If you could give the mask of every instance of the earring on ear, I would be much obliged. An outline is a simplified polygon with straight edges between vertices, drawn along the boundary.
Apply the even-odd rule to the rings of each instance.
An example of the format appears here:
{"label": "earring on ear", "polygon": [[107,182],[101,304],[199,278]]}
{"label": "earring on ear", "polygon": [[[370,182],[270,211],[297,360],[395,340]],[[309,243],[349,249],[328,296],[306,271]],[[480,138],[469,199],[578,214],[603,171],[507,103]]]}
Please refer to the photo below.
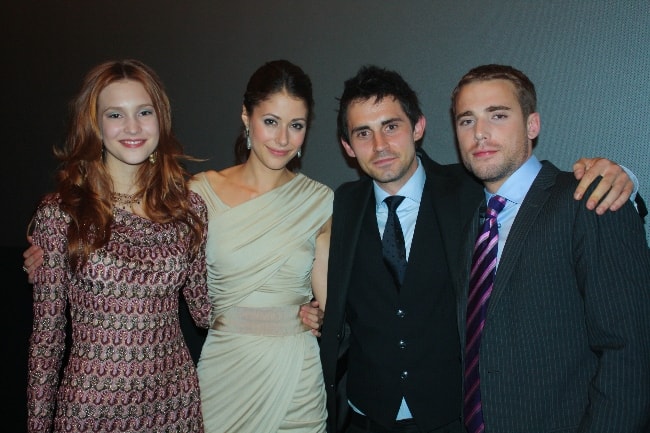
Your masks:
{"label": "earring on ear", "polygon": [[302,152],[301,154],[301,149],[299,149],[297,153],[297,158],[301,158]]}
{"label": "earring on ear", "polygon": [[252,147],[252,144],[250,139],[249,128],[245,128],[245,132],[247,144],[246,145],[246,146],[249,151]]}
{"label": "earring on ear", "polygon": [[157,151],[155,151],[151,153],[148,158],[150,163],[153,164],[155,164],[157,159]]}

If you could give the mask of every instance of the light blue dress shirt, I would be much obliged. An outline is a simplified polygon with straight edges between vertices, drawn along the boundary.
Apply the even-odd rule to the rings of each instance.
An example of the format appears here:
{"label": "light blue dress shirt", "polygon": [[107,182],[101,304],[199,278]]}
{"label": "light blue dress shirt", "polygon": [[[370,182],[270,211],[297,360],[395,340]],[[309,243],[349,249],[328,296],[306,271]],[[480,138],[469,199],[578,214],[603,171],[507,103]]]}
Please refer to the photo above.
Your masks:
{"label": "light blue dress shirt", "polygon": [[499,261],[512,225],[520,207],[533,182],[541,169],[543,164],[533,155],[520,167],[501,185],[496,194],[492,194],[485,190],[486,200],[487,203],[492,196],[498,194],[506,199],[506,204],[504,208],[497,216],[498,232],[497,267],[498,268]]}
{"label": "light blue dress shirt", "polygon": [[[407,182],[396,194],[406,197],[396,211],[404,235],[406,254],[408,260],[423,190],[426,179],[426,174],[418,158],[418,166],[415,172]],[[380,235],[382,239],[388,215],[388,208],[384,200],[389,194],[378,186],[376,182],[373,182],[376,205],[376,214]]]}
{"label": "light blue dress shirt", "polygon": [[[426,174],[418,157],[418,166],[415,172],[401,189],[395,194],[405,197],[396,212],[400,222],[404,236],[407,261],[408,261],[423,190],[426,179]],[[376,216],[380,235],[382,238],[388,215],[388,209],[386,204],[383,200],[390,195],[385,191],[379,187],[377,183],[373,181],[376,204]],[[397,415],[396,420],[409,419],[413,417],[408,407],[404,398],[403,398]],[[357,413],[363,413],[350,402],[348,403]]]}

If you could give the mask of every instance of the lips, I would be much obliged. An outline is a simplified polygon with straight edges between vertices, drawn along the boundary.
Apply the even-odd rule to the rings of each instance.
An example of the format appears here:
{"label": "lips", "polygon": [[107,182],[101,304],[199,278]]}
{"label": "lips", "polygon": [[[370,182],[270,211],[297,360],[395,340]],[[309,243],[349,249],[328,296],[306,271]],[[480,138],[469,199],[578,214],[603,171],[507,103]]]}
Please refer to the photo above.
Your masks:
{"label": "lips", "polygon": [[135,148],[143,146],[146,142],[148,140],[144,139],[131,139],[127,140],[120,140],[120,143],[124,146],[130,148]]}
{"label": "lips", "polygon": [[379,166],[389,165],[398,158],[394,156],[385,156],[374,160],[373,163],[374,165]]}
{"label": "lips", "polygon": [[275,155],[273,156],[283,157],[289,154],[290,151],[286,150],[278,150],[270,148],[267,148],[271,154]]}
{"label": "lips", "polygon": [[472,154],[474,158],[483,158],[488,157],[493,155],[498,151],[494,150],[480,150],[482,151],[477,151]]}

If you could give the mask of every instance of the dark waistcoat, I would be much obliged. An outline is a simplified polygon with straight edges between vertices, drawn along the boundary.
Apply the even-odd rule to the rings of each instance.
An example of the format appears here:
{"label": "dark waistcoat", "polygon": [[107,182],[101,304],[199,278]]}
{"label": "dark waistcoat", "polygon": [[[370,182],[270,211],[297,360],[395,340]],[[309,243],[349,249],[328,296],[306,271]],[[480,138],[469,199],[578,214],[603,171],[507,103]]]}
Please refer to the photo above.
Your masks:
{"label": "dark waistcoat", "polygon": [[347,390],[349,400],[369,417],[388,426],[395,420],[403,395],[415,420],[422,430],[427,431],[459,419],[461,406],[461,366],[454,291],[437,221],[430,201],[424,193],[420,208],[403,287],[398,290],[382,260],[381,243],[376,221],[374,201],[371,200],[365,214],[355,256],[346,309],[351,331],[348,365]]}

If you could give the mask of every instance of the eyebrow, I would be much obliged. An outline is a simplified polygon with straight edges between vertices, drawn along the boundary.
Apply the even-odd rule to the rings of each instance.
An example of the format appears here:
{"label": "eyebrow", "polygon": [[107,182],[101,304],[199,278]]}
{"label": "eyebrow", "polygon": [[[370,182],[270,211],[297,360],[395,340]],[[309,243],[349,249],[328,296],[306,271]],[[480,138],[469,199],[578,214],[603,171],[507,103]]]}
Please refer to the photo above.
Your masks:
{"label": "eyebrow", "polygon": [[508,106],[502,105],[498,105],[496,106],[489,106],[486,111],[488,112],[501,111],[501,110],[508,111],[512,110],[512,108]]}
{"label": "eyebrow", "polygon": [[[274,119],[281,120],[281,117],[271,112],[267,112],[269,113],[261,113],[262,118],[263,117],[266,116],[270,116],[274,118]],[[291,122],[301,121],[305,122],[308,120],[304,117],[300,117],[292,119],[288,120]]]}
{"label": "eyebrow", "polygon": [[[497,111],[511,111],[512,109],[511,107],[503,105],[498,105],[494,106],[491,106],[487,107],[484,111],[489,113]],[[473,112],[469,110],[464,112],[457,114],[455,118],[458,120],[462,117],[471,116]]]}
{"label": "eyebrow", "polygon": [[[400,117],[395,117],[387,119],[386,119],[380,122],[381,126],[384,126],[391,123],[402,122],[404,122],[404,119]],[[351,129],[349,133],[354,133],[359,131],[371,129],[370,126],[366,125],[362,125]]]}
{"label": "eyebrow", "polygon": [[[116,106],[110,105],[112,106],[103,107],[102,111],[100,112],[112,111],[110,110],[117,111],[122,111],[128,109],[123,105],[114,105]],[[137,110],[144,108],[155,108],[153,102],[147,102],[136,105],[135,108]]]}

